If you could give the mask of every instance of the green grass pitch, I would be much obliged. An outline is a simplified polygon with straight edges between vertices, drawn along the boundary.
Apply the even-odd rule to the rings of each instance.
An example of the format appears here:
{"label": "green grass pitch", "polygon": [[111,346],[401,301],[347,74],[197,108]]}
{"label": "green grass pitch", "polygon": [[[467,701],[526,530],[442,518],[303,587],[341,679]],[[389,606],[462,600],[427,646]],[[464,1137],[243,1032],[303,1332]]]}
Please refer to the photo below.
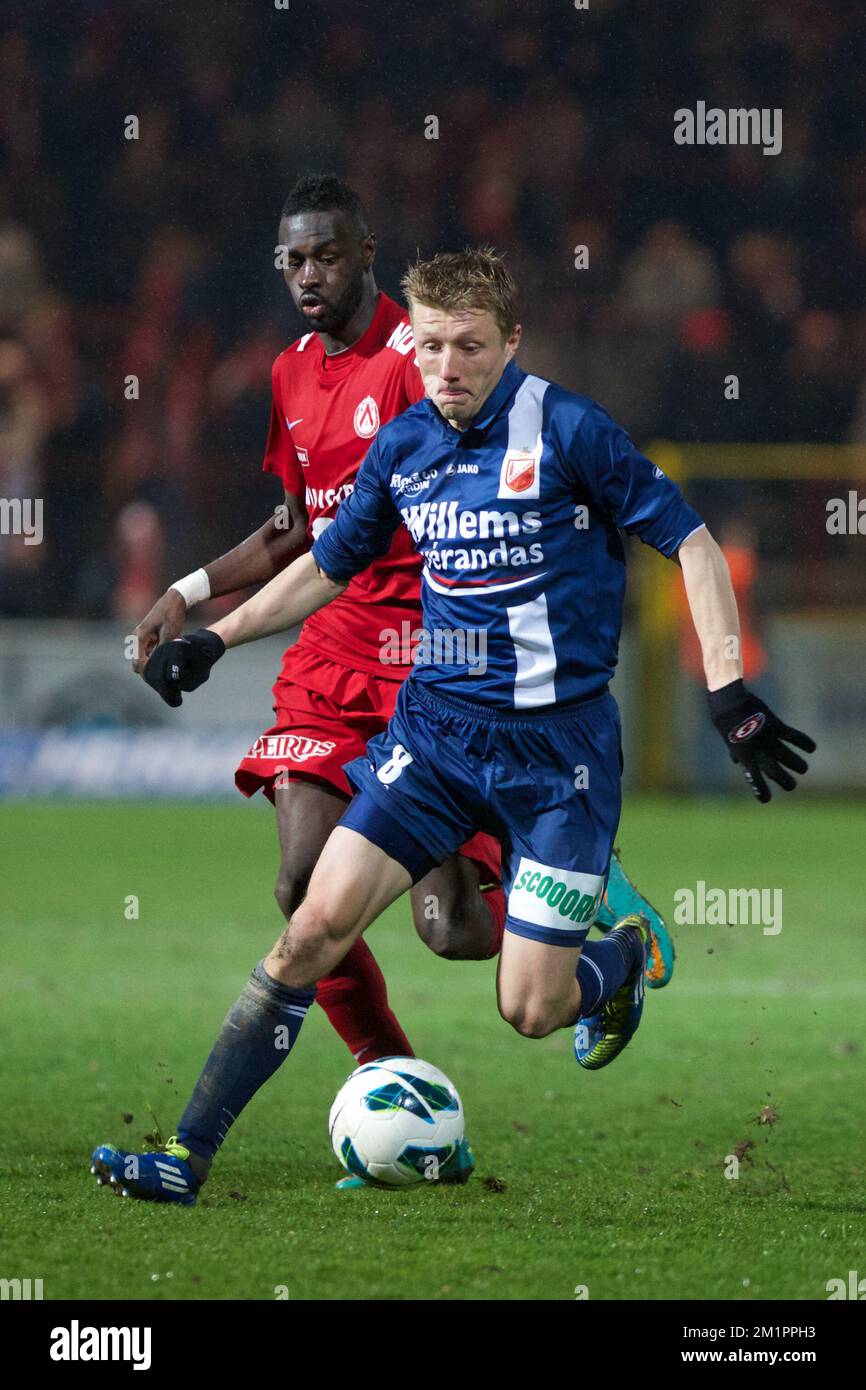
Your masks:
{"label": "green grass pitch", "polygon": [[[153,1125],[147,1103],[170,1134],[225,1011],[277,934],[280,921],[270,893],[277,853],[269,809],[235,805],[5,805],[0,813],[4,863],[4,1122],[1,1135],[2,1276],[42,1278],[45,1299],[273,1299],[285,1290],[290,1299],[574,1299],[581,1285],[592,1299],[825,1299],[828,1279],[866,1274],[863,1027],[864,815],[859,803],[791,799],[761,807],[742,801],[630,799],[619,835],[626,865],[646,892],[670,913],[675,889],[691,885],[782,888],[783,929],[772,937],[755,925],[677,928],[678,967],[669,989],[649,994],[641,1032],[617,1063],[593,1076],[575,1067],[569,1032],[536,1043],[513,1034],[495,1012],[493,963],[440,962],[416,939],[404,904],[397,904],[367,936],[390,981],[391,999],[418,1053],[446,1070],[462,1094],[479,1168],[465,1189],[334,1192],[340,1172],[326,1136],[329,1104],[353,1064],[320,1010],[312,1010],[294,1054],[240,1118],[193,1210],[119,1200],[88,1176],[89,1152],[101,1140],[136,1148]],[[725,1157],[747,1142],[738,1179],[725,1178]],[[124,916],[129,895],[139,898],[138,921]]]}

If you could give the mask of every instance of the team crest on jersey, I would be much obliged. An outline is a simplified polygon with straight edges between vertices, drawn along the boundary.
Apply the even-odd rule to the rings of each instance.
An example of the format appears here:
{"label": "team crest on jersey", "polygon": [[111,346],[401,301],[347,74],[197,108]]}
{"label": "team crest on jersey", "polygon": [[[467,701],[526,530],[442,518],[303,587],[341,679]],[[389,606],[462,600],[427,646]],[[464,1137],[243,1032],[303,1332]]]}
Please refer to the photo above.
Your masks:
{"label": "team crest on jersey", "polygon": [[513,454],[507,460],[505,474],[505,484],[512,492],[519,493],[526,492],[533,484],[535,477],[535,459],[533,454]]}
{"label": "team crest on jersey", "polygon": [[333,741],[321,740],[294,734],[264,735],[257,739],[250,749],[248,757],[278,760],[288,759],[295,762],[303,762],[313,757],[325,757],[336,747]]}
{"label": "team crest on jersey", "polygon": [[353,423],[356,434],[361,438],[372,438],[378,431],[380,424],[379,410],[375,399],[371,396],[367,396],[357,406],[354,415]]}
{"label": "team crest on jersey", "polygon": [[535,449],[509,449],[504,456],[501,468],[499,494],[499,498],[517,497],[539,498],[541,440],[539,436]]}

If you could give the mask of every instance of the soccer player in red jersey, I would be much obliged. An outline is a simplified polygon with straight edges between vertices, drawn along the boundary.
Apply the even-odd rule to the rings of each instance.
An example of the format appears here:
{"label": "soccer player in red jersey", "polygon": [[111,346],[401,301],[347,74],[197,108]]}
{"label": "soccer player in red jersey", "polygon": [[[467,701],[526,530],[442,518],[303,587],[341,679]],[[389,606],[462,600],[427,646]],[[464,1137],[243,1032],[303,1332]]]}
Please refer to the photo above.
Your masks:
{"label": "soccer player in red jersey", "polygon": [[[182,633],[188,608],[196,602],[269,580],[300,554],[332,519],[379,427],[424,395],[407,312],[376,287],[372,269],[376,246],[358,197],[334,175],[302,178],[286,199],[279,230],[286,284],[309,329],[274,361],[272,413],[264,467],[282,481],[285,501],[263,527],[231,551],[169,588],[138,626],[135,668],[140,674],[153,647]],[[352,794],[342,766],[363,752],[369,737],[385,729],[412,658],[404,635],[420,627],[420,561],[406,533],[400,533],[388,554],[355,581],[337,601],[304,623],[298,642],[286,651],[274,689],[275,724],[254,743],[236,771],[236,785],[248,797],[260,787],[275,805],[282,859],[274,894],[287,921],[303,899],[312,868]],[[497,842],[477,834],[453,861],[431,872],[411,893],[416,930],[436,953],[451,958],[481,959],[498,953],[505,915]],[[388,1003],[385,980],[367,944],[361,939],[319,988],[317,999],[359,1064],[384,1055],[410,1055],[413,1049]]]}

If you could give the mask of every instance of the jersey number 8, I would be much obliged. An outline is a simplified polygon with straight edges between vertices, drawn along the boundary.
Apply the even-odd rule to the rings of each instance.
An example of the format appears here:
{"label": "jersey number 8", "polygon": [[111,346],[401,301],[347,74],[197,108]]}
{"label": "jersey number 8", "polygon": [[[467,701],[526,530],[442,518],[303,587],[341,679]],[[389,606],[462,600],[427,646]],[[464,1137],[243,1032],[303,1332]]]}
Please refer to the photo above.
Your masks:
{"label": "jersey number 8", "polygon": [[403,745],[397,743],[393,749],[392,756],[377,770],[377,777],[380,782],[386,785],[393,783],[401,774],[404,768],[413,762],[413,757]]}

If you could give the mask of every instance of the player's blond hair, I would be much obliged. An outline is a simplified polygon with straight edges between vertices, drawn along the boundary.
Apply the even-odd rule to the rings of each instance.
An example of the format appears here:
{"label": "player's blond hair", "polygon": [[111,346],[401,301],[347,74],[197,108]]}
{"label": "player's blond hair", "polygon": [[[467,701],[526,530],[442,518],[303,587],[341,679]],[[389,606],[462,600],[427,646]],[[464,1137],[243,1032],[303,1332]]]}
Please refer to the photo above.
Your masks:
{"label": "player's blond hair", "polygon": [[491,247],[467,248],[460,252],[440,253],[426,261],[419,260],[408,269],[401,282],[403,291],[410,308],[415,304],[450,312],[470,310],[488,310],[498,323],[504,338],[508,338],[516,325],[516,286],[504,263],[503,256]]}

